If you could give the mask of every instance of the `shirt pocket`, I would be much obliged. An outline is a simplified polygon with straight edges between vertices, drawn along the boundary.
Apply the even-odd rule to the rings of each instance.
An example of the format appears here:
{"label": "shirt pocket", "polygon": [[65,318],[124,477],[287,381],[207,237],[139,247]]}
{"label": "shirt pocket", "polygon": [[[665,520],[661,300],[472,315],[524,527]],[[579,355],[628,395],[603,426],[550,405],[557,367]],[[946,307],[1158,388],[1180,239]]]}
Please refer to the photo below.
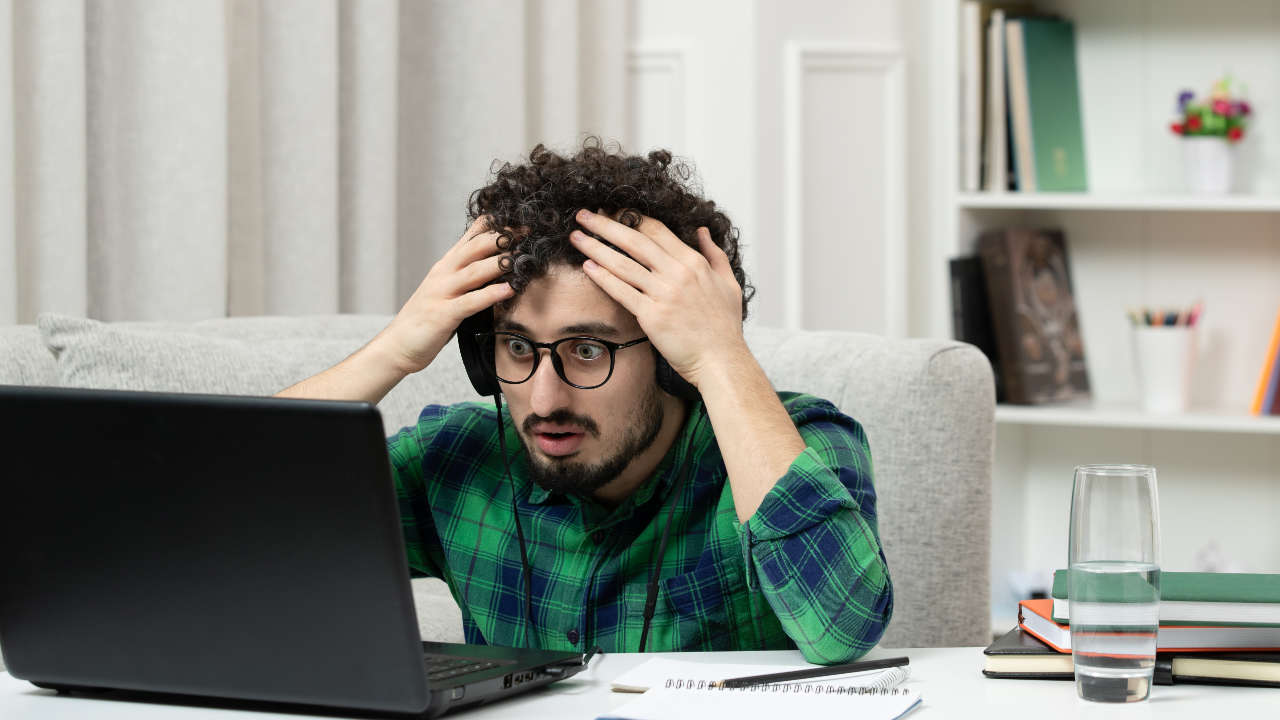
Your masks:
{"label": "shirt pocket", "polygon": [[673,646],[681,650],[724,650],[737,649],[742,645],[738,636],[736,602],[744,597],[745,585],[740,568],[733,562],[716,562],[706,554],[692,572],[666,578],[661,581],[660,605],[665,605],[669,615],[668,620]]}

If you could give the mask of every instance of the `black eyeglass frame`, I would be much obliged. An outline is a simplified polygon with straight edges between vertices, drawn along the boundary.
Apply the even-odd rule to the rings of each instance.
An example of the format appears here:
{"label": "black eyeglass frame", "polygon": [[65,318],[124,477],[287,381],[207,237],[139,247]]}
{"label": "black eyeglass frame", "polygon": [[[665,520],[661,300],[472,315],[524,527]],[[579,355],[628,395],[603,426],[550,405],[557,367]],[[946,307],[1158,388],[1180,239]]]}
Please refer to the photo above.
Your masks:
{"label": "black eyeglass frame", "polygon": [[[539,343],[519,333],[506,331],[475,332],[475,338],[480,347],[491,352],[495,365],[492,370],[496,379],[504,384],[522,384],[532,378],[536,373],[542,356],[541,349],[547,349],[557,375],[565,383],[577,389],[596,389],[607,383],[614,371],[617,351],[650,341],[647,336],[623,343],[619,343],[588,335],[579,335],[562,338],[548,343]],[[600,383],[593,385],[579,385],[569,380],[566,375],[562,361],[556,349],[560,344],[574,340],[595,342],[605,347],[609,352],[609,370],[606,376]],[[530,344],[534,351],[533,365],[527,377],[519,381],[509,381],[498,376],[496,370],[496,341],[499,336],[510,336],[521,340]]]}

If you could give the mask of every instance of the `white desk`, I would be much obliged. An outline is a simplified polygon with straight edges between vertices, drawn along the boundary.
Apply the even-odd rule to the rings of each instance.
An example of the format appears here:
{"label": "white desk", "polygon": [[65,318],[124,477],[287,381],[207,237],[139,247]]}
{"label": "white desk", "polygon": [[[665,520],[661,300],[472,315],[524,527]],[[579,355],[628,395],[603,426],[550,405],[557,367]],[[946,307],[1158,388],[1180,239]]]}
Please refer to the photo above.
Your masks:
{"label": "white desk", "polygon": [[[909,720],[964,717],[1051,720],[1058,718],[1121,718],[1131,720],[1150,718],[1255,718],[1280,716],[1280,689],[1194,685],[1156,686],[1148,703],[1122,706],[1102,705],[1077,700],[1073,683],[1062,681],[996,680],[981,675],[982,648],[876,649],[867,658],[907,655],[911,660],[911,686],[921,691],[924,705],[907,716]],[[546,718],[554,720],[588,720],[634,697],[609,691],[610,680],[656,654],[609,654],[595,658],[589,669],[575,677],[515,699],[445,716],[469,720],[493,718]],[[152,718],[187,720],[238,720],[251,717],[308,717],[297,714],[282,716],[265,713],[59,696],[0,672],[0,717],[4,720],[53,720],[93,718],[104,720],[145,720]],[[803,662],[798,651],[715,653],[672,653],[665,656],[695,661],[770,664]]]}

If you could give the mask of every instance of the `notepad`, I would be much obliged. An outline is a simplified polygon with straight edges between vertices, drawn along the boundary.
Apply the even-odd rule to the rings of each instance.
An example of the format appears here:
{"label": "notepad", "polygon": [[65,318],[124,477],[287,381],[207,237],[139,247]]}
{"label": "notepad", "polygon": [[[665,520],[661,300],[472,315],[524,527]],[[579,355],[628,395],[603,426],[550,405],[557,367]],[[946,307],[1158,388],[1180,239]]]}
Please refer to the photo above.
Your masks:
{"label": "notepad", "polygon": [[823,683],[794,683],[727,689],[718,688],[660,687],[635,696],[634,700],[600,716],[597,720],[706,720],[710,718],[732,718],[736,720],[773,720],[797,716],[855,718],[859,720],[891,720],[902,717],[922,703],[920,693],[903,687],[873,688],[827,682]]}
{"label": "notepad", "polygon": [[611,685],[615,691],[644,693],[612,711],[602,714],[598,720],[704,720],[710,717],[730,717],[736,720],[776,720],[799,712],[820,717],[856,717],[862,720],[888,720],[901,717],[921,703],[920,692],[897,686],[910,674],[908,666],[741,688],[722,688],[708,685],[714,681],[799,669],[793,665],[713,664],[654,658],[617,678]]}
{"label": "notepad", "polygon": [[[784,665],[702,663],[664,658],[653,658],[612,680],[611,689],[616,692],[642,693],[652,688],[659,688],[678,682],[683,686],[720,681],[728,679],[784,672],[802,669],[802,666]],[[884,688],[898,685],[909,677],[909,667],[905,667],[830,675],[794,681],[785,684],[828,684]]]}

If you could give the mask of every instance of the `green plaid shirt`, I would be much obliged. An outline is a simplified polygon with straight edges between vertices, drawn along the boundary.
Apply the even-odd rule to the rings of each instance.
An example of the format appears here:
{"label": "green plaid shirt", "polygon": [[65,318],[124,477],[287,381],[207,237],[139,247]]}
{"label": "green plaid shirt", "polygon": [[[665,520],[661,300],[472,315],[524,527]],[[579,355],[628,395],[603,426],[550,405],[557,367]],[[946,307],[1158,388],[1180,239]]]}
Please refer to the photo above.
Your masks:
{"label": "green plaid shirt", "polygon": [[808,661],[830,665],[863,656],[881,637],[892,614],[892,587],[878,535],[870,453],[862,427],[825,400],[801,394],[778,394],[807,446],[745,524],[738,522],[725,466],[708,418],[693,426],[705,409],[696,404],[679,436],[652,476],[619,506],[609,511],[588,499],[551,493],[530,481],[521,441],[504,406],[503,416],[518,509],[532,569],[533,630],[526,628],[520,551],[512,515],[511,490],[500,455],[494,406],[478,403],[425,407],[416,423],[388,439],[411,572],[445,579],[461,609],[466,642],[580,651],[595,645],[608,652],[635,652],[640,640],[648,579],[680,467],[692,468],[676,503],[647,645],[648,651],[800,649]]}

